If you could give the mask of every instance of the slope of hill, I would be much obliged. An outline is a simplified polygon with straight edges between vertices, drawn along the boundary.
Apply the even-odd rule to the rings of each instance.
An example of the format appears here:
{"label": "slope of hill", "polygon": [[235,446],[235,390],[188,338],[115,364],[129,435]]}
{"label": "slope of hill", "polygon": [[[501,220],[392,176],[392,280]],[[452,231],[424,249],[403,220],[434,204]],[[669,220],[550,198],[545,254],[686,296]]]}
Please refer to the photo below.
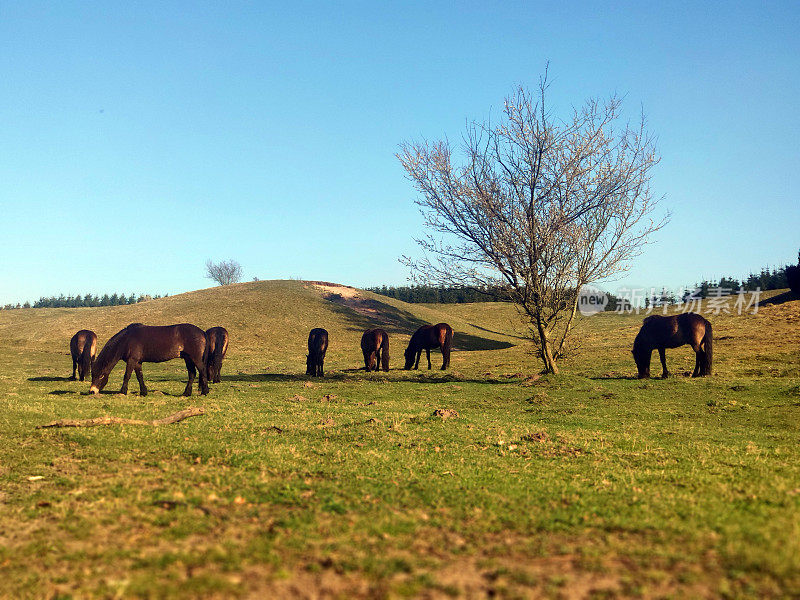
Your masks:
{"label": "slope of hill", "polygon": [[231,337],[229,358],[258,358],[273,366],[297,366],[305,361],[307,333],[314,327],[324,327],[330,332],[329,359],[334,363],[356,365],[361,335],[366,328],[382,327],[390,333],[395,367],[402,358],[402,351],[411,335],[420,325],[448,320],[456,331],[455,346],[457,350],[494,350],[513,347],[519,340],[503,331],[488,331],[456,315],[449,315],[433,307],[410,304],[346,286],[325,283],[284,280],[246,283],[205,289],[131,305],[87,308],[31,309],[0,312],[0,345],[40,351],[67,352],[71,335],[82,327],[97,332],[101,347],[114,333],[133,321],[152,325],[191,322],[203,328],[220,325],[227,328]]}

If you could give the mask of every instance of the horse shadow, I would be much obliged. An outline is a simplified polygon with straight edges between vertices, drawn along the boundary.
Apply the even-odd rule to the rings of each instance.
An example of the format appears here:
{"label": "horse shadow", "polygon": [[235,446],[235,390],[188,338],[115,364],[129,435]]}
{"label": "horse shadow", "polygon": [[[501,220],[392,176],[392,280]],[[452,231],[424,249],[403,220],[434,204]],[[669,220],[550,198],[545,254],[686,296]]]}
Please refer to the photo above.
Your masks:
{"label": "horse shadow", "polygon": [[258,383],[286,383],[301,382],[348,381],[354,380],[356,378],[344,372],[339,372],[326,374],[322,377],[312,377],[303,373],[296,374],[274,373],[239,374],[231,375],[221,374],[220,378],[222,382],[243,383],[241,382]]}
{"label": "horse shadow", "polygon": [[72,381],[69,377],[49,376],[40,376],[38,377],[32,377],[28,378],[28,381],[35,382],[55,382]]}
{"label": "horse shadow", "polygon": [[369,373],[363,368],[350,368],[327,373],[322,377],[312,377],[299,372],[295,374],[277,373],[268,373],[221,375],[221,381],[229,383],[302,383],[309,382],[319,384],[330,382],[347,382],[372,381],[380,375],[393,383],[421,383],[430,384],[453,383],[474,383],[508,385],[520,384],[519,379],[478,378],[462,377],[435,369],[430,374],[416,370],[392,369],[388,373],[406,373],[410,375],[400,378],[386,377],[387,372]]}

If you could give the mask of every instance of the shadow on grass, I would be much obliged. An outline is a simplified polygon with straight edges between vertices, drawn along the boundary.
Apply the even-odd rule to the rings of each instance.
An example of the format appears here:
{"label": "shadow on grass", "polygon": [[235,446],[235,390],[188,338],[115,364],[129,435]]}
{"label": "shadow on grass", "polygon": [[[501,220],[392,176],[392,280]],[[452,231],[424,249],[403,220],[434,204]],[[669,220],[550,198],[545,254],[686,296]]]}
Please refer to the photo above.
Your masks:
{"label": "shadow on grass", "polygon": [[[268,373],[227,375],[223,374],[220,376],[221,382],[274,382],[278,383],[289,382],[299,382],[348,381],[356,379],[343,372],[338,372],[331,375],[326,375],[323,377],[310,377],[303,374],[282,374]],[[209,384],[212,386],[216,384]]]}
{"label": "shadow on grass", "polygon": [[[121,394],[120,389],[104,389],[97,394],[93,394],[87,390],[83,391],[71,390],[53,390],[47,393],[50,395],[72,395],[91,396],[95,395],[100,396],[118,396],[134,396],[141,397],[138,390],[129,390],[128,394]],[[164,396],[177,398],[183,395],[180,393],[167,392],[157,389],[148,388],[148,397],[155,396],[155,397]],[[199,395],[199,392],[195,391],[195,393]]]}
{"label": "shadow on grass", "polygon": [[42,376],[38,377],[32,377],[28,378],[28,381],[35,382],[55,382],[72,381],[76,381],[78,380],[73,380],[67,377],[47,376]]}
{"label": "shadow on grass", "polygon": [[[363,369],[346,369],[334,372],[318,378],[310,377],[300,373],[294,374],[277,374],[273,373],[251,374],[221,375],[222,382],[233,383],[249,382],[254,383],[295,383],[308,382],[321,384],[327,382],[355,382],[362,381],[367,382],[383,380],[393,383],[467,383],[500,384],[506,385],[522,383],[523,378],[508,378],[504,379],[492,378],[481,379],[461,377],[434,369],[430,371],[407,371],[400,369],[394,369],[387,373],[383,371],[368,373]],[[390,377],[392,373],[396,375],[400,373],[407,373],[407,377]]]}
{"label": "shadow on grass", "polygon": [[[420,319],[409,312],[371,298],[363,298],[347,299],[337,294],[330,294],[325,298],[333,305],[332,310],[345,318],[352,325],[348,328],[353,331],[363,331],[367,329],[379,327],[384,329],[390,334],[397,334],[412,335],[419,327],[430,324]],[[493,350],[506,349],[512,347],[512,343],[484,338],[456,331],[454,331],[454,350],[458,351]],[[488,332],[495,333],[487,329],[482,329]]]}
{"label": "shadow on grass", "polygon": [[514,334],[510,334],[502,332],[496,331],[480,326],[473,323],[467,323],[471,326],[476,329],[490,333],[521,340],[526,341],[527,338]]}
{"label": "shadow on grass", "polygon": [[772,305],[778,305],[787,302],[800,299],[800,295],[796,294],[791,291],[787,291],[776,295],[770,298],[765,300],[759,301],[758,307],[762,307]]}
{"label": "shadow on grass", "polygon": [[[673,379],[678,379],[691,378],[691,372],[687,371],[672,371],[667,378],[660,377],[660,374],[654,374],[646,378],[640,378],[635,375],[607,375],[591,377],[587,378],[595,381],[612,380],[632,380],[644,382],[651,381],[663,381]],[[695,379],[705,379],[702,377],[692,378]]]}

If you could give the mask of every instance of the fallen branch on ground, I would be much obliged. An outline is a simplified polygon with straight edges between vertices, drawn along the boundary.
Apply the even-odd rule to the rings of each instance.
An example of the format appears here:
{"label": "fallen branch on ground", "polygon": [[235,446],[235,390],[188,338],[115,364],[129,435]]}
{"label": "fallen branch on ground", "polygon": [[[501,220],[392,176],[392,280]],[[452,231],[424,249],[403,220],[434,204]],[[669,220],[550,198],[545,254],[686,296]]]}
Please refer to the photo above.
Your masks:
{"label": "fallen branch on ground", "polygon": [[205,409],[201,407],[192,407],[179,411],[167,417],[149,421],[145,420],[131,419],[107,416],[84,420],[62,419],[48,424],[36,426],[36,429],[58,427],[88,427],[104,425],[144,425],[157,426],[175,423],[187,418],[205,414]]}

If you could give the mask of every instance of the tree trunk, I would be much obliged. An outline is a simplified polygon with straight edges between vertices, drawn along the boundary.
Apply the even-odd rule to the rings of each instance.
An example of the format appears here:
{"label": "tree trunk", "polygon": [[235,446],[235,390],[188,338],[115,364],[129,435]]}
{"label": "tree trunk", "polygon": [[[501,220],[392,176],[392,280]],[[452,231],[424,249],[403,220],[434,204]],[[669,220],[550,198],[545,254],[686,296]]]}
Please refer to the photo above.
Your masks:
{"label": "tree trunk", "polygon": [[536,323],[539,338],[541,354],[544,365],[544,372],[549,373],[558,374],[558,369],[555,360],[551,351],[550,344],[549,333],[541,319],[537,318]]}
{"label": "tree trunk", "polygon": [[564,345],[567,338],[570,333],[574,320],[577,311],[578,303],[578,298],[576,294],[576,297],[571,308],[570,314],[567,322],[565,326],[564,331],[557,349],[554,355],[558,358],[561,358]]}

